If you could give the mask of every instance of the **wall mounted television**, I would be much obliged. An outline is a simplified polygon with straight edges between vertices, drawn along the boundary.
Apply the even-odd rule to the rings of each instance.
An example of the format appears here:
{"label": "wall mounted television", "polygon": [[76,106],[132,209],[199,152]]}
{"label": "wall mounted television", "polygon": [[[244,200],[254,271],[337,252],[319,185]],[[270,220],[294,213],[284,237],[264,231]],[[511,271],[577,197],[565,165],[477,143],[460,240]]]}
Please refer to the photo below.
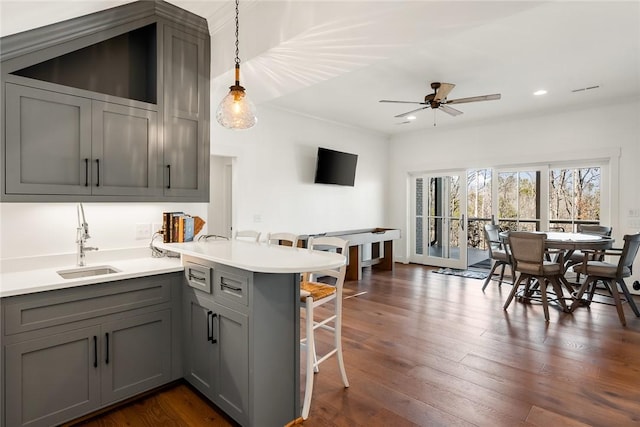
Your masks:
{"label": "wall mounted television", "polygon": [[354,154],[337,151],[321,147],[318,147],[316,168],[314,182],[320,184],[331,184],[347,186],[354,186],[357,160],[358,156]]}

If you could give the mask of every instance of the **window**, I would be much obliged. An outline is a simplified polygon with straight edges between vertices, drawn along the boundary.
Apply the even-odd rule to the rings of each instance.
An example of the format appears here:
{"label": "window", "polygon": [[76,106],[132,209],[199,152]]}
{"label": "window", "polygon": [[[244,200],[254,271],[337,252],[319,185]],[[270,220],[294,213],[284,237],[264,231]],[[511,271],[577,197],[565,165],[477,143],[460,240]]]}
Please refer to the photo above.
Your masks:
{"label": "window", "polygon": [[521,171],[517,172],[498,172],[498,222],[501,228],[516,231],[535,231],[540,229],[540,210],[539,171]]}
{"label": "window", "polygon": [[577,224],[599,224],[600,217],[601,167],[587,167],[586,168],[564,169],[551,169],[549,180],[549,221],[551,226],[563,228],[567,231],[576,231]]}

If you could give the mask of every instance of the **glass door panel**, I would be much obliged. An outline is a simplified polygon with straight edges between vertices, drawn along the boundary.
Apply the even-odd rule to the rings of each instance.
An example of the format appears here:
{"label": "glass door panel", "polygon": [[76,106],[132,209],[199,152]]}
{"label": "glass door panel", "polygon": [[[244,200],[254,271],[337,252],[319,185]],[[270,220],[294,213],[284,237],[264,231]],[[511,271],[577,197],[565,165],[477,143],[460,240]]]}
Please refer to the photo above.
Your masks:
{"label": "glass door panel", "polygon": [[427,265],[457,268],[466,268],[467,246],[465,213],[466,209],[466,172],[457,172],[449,174],[426,174],[414,177],[412,181],[413,204],[415,213],[413,235],[414,235],[411,261]]}
{"label": "glass door panel", "polygon": [[520,171],[514,172],[508,171],[498,172],[498,222],[501,228],[516,231],[533,231],[540,230],[540,171]]}
{"label": "glass door panel", "polygon": [[467,171],[467,262],[469,267],[480,268],[491,268],[491,262],[487,245],[484,234],[484,225],[492,223],[493,218],[492,205],[492,196],[493,169],[474,169]]}

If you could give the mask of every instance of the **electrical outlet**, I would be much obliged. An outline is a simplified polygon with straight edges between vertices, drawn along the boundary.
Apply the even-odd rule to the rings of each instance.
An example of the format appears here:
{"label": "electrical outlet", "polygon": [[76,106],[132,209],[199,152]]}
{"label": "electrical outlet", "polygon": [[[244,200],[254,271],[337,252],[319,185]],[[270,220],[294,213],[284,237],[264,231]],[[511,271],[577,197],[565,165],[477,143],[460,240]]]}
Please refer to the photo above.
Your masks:
{"label": "electrical outlet", "polygon": [[257,214],[254,214],[253,217],[253,222],[256,223],[260,223],[262,220],[261,215]]}
{"label": "electrical outlet", "polygon": [[147,223],[138,223],[137,225],[136,223],[135,234],[135,239],[138,240],[150,239],[151,237],[151,224]]}

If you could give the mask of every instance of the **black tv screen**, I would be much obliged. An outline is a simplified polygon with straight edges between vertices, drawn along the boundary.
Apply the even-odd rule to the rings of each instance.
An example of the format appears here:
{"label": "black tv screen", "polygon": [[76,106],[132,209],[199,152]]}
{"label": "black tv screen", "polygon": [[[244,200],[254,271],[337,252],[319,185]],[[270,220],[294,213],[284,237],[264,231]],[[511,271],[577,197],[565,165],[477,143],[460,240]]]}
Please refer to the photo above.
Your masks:
{"label": "black tv screen", "polygon": [[315,178],[313,182],[323,184],[332,184],[348,186],[354,186],[357,160],[358,156],[354,154],[337,151],[320,147],[318,148]]}

